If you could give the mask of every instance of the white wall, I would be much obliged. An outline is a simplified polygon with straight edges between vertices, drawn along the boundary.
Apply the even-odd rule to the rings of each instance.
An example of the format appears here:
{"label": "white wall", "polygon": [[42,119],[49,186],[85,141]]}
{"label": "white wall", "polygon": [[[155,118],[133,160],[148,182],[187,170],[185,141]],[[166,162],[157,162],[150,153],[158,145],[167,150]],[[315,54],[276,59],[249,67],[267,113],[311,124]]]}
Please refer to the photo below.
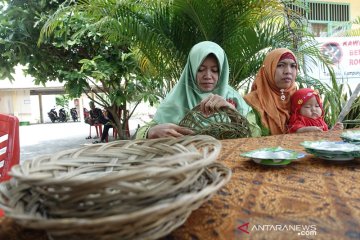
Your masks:
{"label": "white wall", "polygon": [[0,112],[3,113],[17,116],[18,117],[20,122],[30,122],[32,117],[32,110],[30,96],[30,91],[28,90],[15,90],[11,91],[1,91],[0,96]]}
{"label": "white wall", "polygon": [[2,91],[4,92],[0,92],[0,113],[7,114],[15,115],[14,114],[13,106],[12,95],[12,91]]}

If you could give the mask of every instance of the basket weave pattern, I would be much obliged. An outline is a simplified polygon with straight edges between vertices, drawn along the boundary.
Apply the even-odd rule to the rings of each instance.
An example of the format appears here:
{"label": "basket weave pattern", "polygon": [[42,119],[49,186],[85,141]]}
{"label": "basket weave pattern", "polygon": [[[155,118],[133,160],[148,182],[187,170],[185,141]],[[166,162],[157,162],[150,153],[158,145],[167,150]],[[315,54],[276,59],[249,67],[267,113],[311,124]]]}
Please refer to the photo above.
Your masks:
{"label": "basket weave pattern", "polygon": [[219,163],[214,163],[221,149],[220,142],[209,136],[202,136],[198,135],[179,138],[165,138],[152,140],[119,141],[106,144],[100,144],[60,152],[51,156],[41,156],[12,168],[12,180],[0,185],[0,207],[5,210],[6,215],[25,227],[46,230],[52,239],[156,239],[165,235],[184,223],[188,216],[230,179],[231,171]]}
{"label": "basket weave pattern", "polygon": [[189,128],[199,135],[209,135],[217,139],[231,139],[247,137],[251,136],[248,120],[244,117],[237,111],[231,108],[227,107],[222,108],[218,111],[209,117],[205,117],[200,110],[200,106],[198,105],[188,112],[178,125]]}

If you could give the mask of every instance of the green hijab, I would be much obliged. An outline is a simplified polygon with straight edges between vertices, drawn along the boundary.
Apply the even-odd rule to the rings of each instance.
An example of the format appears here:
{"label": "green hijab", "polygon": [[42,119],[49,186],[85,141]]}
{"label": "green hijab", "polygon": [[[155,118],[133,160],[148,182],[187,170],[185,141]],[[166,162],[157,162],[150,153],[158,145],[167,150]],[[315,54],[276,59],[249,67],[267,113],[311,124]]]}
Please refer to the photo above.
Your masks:
{"label": "green hijab", "polygon": [[[158,124],[165,123],[173,123],[178,124],[183,119],[187,112],[192,109],[200,103],[202,99],[206,98],[210,94],[216,94],[221,96],[228,100],[230,99],[235,102],[238,110],[245,117],[250,110],[250,109],[238,92],[228,84],[229,76],[229,67],[226,55],[223,49],[216,43],[208,41],[203,41],[193,46],[189,53],[187,62],[178,82],[162,102],[156,112],[154,119]],[[219,68],[219,79],[215,88],[210,92],[204,92],[198,88],[197,84],[196,75],[201,64],[209,54],[214,54],[218,60]]]}

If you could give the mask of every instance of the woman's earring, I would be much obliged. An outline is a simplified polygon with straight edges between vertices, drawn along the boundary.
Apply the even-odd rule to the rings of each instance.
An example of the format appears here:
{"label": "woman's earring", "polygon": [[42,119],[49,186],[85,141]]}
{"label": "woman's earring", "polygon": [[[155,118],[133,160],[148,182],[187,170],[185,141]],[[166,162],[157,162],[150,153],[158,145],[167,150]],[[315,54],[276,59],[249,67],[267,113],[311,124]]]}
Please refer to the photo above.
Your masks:
{"label": "woman's earring", "polygon": [[285,90],[284,89],[280,89],[281,94],[280,98],[283,102],[284,101],[286,97],[285,96],[284,92]]}

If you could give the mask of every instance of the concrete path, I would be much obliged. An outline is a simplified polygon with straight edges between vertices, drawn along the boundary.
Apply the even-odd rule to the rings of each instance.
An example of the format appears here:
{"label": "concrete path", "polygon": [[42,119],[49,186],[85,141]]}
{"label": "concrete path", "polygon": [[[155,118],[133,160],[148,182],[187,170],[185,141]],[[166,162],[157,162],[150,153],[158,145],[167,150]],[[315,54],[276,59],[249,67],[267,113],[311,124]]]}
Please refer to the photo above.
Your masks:
{"label": "concrete path", "polygon": [[[47,154],[52,154],[56,152],[68,149],[77,148],[84,144],[89,144],[98,139],[85,139],[89,134],[89,125],[82,122],[69,122],[65,123],[55,123],[37,124],[26,126],[20,126],[20,160],[21,162],[25,160],[34,158],[36,156]],[[130,131],[133,135],[138,124],[143,124],[143,121],[139,120],[130,121]],[[109,131],[109,141],[113,141],[112,132],[112,128]],[[92,127],[92,137],[96,136],[96,132],[94,127]]]}

